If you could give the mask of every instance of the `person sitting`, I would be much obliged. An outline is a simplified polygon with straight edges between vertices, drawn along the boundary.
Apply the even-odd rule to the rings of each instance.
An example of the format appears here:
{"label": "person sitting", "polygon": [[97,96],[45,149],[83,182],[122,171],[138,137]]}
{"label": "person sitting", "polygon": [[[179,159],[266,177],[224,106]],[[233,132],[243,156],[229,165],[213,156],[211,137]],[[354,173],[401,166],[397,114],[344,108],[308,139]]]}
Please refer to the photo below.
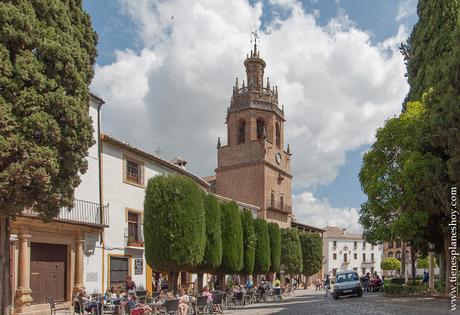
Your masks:
{"label": "person sitting", "polygon": [[108,293],[108,298],[110,299],[111,305],[112,303],[115,307],[114,308],[114,314],[118,314],[120,310],[119,310],[121,302],[119,298],[119,292],[117,292],[117,290],[115,286],[111,286],[111,287]]}
{"label": "person sitting", "polygon": [[188,296],[183,288],[182,287],[179,291],[179,314],[182,315],[186,315],[188,311],[189,305],[189,296]]}
{"label": "person sitting", "polygon": [[166,296],[166,300],[171,300],[175,299],[174,294],[172,291],[168,291],[170,292],[167,292]]}
{"label": "person sitting", "polygon": [[129,292],[127,301],[124,301],[122,304],[128,312],[128,314],[133,314],[131,313],[140,314],[150,314],[152,313],[152,309],[147,305],[141,304],[142,303],[137,303],[134,293],[130,293]]}
{"label": "person sitting", "polygon": [[208,303],[212,303],[213,295],[209,290],[208,286],[203,287],[202,296],[206,296],[208,297],[207,299]]}

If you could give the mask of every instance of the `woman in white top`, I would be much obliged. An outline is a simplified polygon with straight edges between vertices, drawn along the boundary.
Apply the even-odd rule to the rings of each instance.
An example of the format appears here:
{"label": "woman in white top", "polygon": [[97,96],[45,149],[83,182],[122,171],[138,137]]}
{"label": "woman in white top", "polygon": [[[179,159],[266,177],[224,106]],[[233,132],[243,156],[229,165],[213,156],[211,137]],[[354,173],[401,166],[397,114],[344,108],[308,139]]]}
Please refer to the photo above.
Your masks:
{"label": "woman in white top", "polygon": [[188,296],[183,288],[182,287],[179,291],[179,314],[182,315],[186,315],[188,311],[189,305],[189,296]]}

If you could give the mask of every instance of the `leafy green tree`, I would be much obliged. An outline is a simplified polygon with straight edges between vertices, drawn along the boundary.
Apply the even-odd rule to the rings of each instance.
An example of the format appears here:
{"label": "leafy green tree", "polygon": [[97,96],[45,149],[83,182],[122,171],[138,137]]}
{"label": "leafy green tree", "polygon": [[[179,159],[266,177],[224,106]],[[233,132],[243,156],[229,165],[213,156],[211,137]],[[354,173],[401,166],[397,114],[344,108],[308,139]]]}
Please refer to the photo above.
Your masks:
{"label": "leafy green tree", "polygon": [[222,256],[222,261],[219,270],[219,274],[232,274],[237,273],[243,268],[243,237],[242,226],[238,206],[235,202],[221,203],[222,217],[221,216],[222,237],[222,245],[223,249]]}
{"label": "leafy green tree", "polygon": [[[422,153],[429,152],[435,155],[446,163],[448,178],[442,178],[438,183],[438,191],[443,192],[449,190],[451,186],[460,184],[460,132],[458,128],[458,123],[460,119],[460,109],[458,105],[460,98],[460,79],[458,75],[460,67],[460,0],[443,0],[437,1],[419,0],[417,11],[419,19],[410,36],[408,43],[402,46],[402,51],[406,58],[408,81],[411,86],[406,101],[418,101],[426,94],[425,104],[427,109],[426,121],[428,126],[428,132],[422,136],[429,140],[430,145],[422,149]],[[449,261],[445,259],[448,255],[449,232],[447,232],[449,211],[449,203],[440,203],[436,206],[437,211],[430,211],[430,227],[424,230],[424,234],[429,237],[424,241],[436,244],[436,249],[443,261],[440,261],[440,272],[445,275],[446,293],[449,293],[450,285],[448,278]],[[431,194],[425,194],[426,200],[430,201]]]}
{"label": "leafy green tree", "polygon": [[205,213],[202,191],[194,181],[184,176],[173,174],[175,175],[160,175],[149,179],[145,194],[144,209],[144,221],[145,255],[148,263],[156,270],[170,272],[169,280],[171,288],[177,289],[177,279],[179,271],[194,271],[202,262],[206,245]]}
{"label": "leafy green tree", "polygon": [[305,276],[309,277],[315,274],[321,270],[323,253],[322,255],[322,248],[323,244],[320,234],[307,232],[305,233],[299,233],[299,236],[302,250],[303,272]]}
{"label": "leafy green tree", "polygon": [[299,236],[298,230],[293,228],[289,228],[285,229],[281,229],[281,263],[285,268],[285,273],[290,274],[298,274],[302,273],[303,264],[302,255],[302,251]]}
{"label": "leafy green tree", "polygon": [[278,272],[279,272],[280,268],[281,252],[281,232],[279,227],[277,223],[268,223],[269,234],[270,244],[270,269],[269,271],[273,273]]}
{"label": "leafy green tree", "polygon": [[9,252],[10,222],[12,217],[21,213],[25,208],[32,209],[47,222],[57,215],[60,208],[73,206],[74,190],[80,183],[79,173],[85,173],[87,166],[85,158],[92,143],[92,126],[89,114],[89,92],[88,88],[93,76],[93,66],[96,55],[97,34],[92,29],[90,18],[83,10],[80,1],[70,0],[66,1],[52,0],[47,1],[5,0],[0,2],[0,219],[0,288],[0,314],[10,314],[11,294],[9,282]]}
{"label": "leafy green tree", "polygon": [[[418,256],[416,265],[418,269],[428,269],[429,267],[429,256],[425,256],[427,257],[419,257]],[[434,260],[434,267],[436,267],[438,266],[435,258],[433,258]]]}
{"label": "leafy green tree", "polygon": [[394,272],[392,271],[400,270],[401,266],[401,262],[397,259],[393,257],[386,257],[388,258],[384,258],[381,262],[381,269],[384,270]]}
{"label": "leafy green tree", "polygon": [[251,275],[254,269],[255,255],[256,240],[256,236],[254,228],[253,220],[251,211],[245,210],[240,213],[241,217],[242,228],[243,236],[243,267],[240,274],[247,275]]}
{"label": "leafy green tree", "polygon": [[255,257],[254,274],[265,274],[269,272],[270,264],[270,245],[268,225],[266,221],[257,217],[254,221],[254,226],[255,232],[257,239],[256,246]]}
{"label": "leafy green tree", "polygon": [[[215,272],[220,265],[222,260],[222,241],[221,218],[221,211],[219,203],[216,197],[210,194],[205,194],[203,198],[205,213],[206,237],[206,241],[204,254],[202,263],[196,268],[198,271],[211,272]],[[201,290],[203,286],[203,273],[201,272],[198,275],[198,285]]]}
{"label": "leafy green tree", "polygon": [[364,229],[363,233],[366,240],[375,243],[397,239],[406,242],[414,238],[420,231],[428,226],[431,211],[437,211],[438,205],[443,203],[447,197],[439,185],[440,179],[445,176],[445,163],[435,155],[428,152],[422,153],[419,149],[426,145],[422,136],[426,130],[426,112],[423,102],[408,102],[405,111],[398,117],[389,119],[384,126],[377,131],[376,141],[365,155],[359,177],[363,190],[367,196],[367,201],[361,206],[360,221]]}

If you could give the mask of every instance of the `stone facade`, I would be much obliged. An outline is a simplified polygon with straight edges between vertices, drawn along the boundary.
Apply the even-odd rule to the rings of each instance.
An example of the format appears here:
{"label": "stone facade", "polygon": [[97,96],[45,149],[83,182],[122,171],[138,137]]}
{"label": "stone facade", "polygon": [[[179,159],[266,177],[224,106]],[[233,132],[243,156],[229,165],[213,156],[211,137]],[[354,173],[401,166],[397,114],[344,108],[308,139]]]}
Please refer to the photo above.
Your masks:
{"label": "stone facade", "polygon": [[282,227],[289,227],[292,215],[291,198],[291,182],[292,178],[290,166],[291,154],[288,146],[285,151],[284,134],[284,110],[278,107],[278,94],[277,87],[271,88],[268,77],[264,85],[264,75],[265,61],[260,57],[255,44],[254,48],[248,56],[244,63],[246,70],[248,86],[244,81],[241,88],[237,79],[233,91],[231,105],[228,109],[226,118],[227,128],[227,145],[222,145],[218,140],[218,164],[216,169],[215,190],[217,194],[236,200],[254,205],[260,208],[259,216],[267,220],[276,222]]}

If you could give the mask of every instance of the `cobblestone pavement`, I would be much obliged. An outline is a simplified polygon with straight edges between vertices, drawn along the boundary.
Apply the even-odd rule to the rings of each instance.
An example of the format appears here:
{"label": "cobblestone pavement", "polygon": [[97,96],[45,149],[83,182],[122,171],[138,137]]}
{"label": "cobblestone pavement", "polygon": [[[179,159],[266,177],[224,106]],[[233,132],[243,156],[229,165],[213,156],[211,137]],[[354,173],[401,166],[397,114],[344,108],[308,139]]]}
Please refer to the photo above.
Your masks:
{"label": "cobblestone pavement", "polygon": [[231,315],[241,315],[245,314],[256,315],[283,314],[299,314],[344,315],[348,314],[359,315],[363,314],[367,315],[371,314],[382,315],[427,315],[450,314],[460,314],[460,312],[449,312],[449,301],[446,299],[424,298],[392,297],[386,297],[381,293],[370,293],[364,294],[362,298],[354,297],[343,297],[338,300],[334,300],[331,296],[325,297],[324,292],[317,292],[308,290],[298,290],[294,296],[287,297],[284,301],[277,303],[266,303],[249,305],[237,310],[230,310],[224,313]]}

